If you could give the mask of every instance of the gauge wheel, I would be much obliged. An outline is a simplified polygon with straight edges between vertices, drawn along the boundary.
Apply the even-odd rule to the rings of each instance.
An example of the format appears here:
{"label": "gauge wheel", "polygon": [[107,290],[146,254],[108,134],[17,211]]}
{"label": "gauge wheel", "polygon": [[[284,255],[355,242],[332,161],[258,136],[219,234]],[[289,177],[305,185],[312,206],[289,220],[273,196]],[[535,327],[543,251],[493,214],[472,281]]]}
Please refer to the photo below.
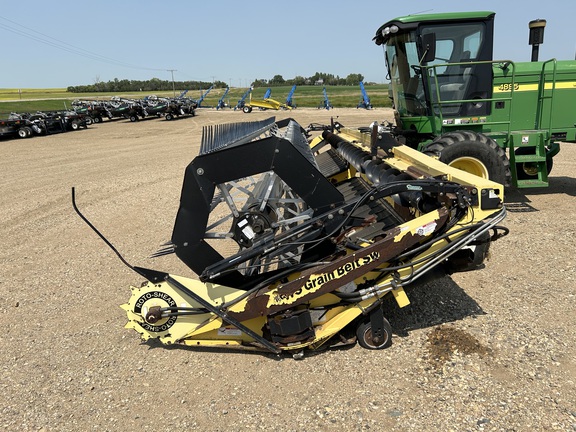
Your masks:
{"label": "gauge wheel", "polygon": [[436,156],[441,162],[458,169],[496,182],[507,186],[511,185],[511,178],[510,163],[504,150],[492,139],[482,134],[469,131],[457,131],[444,134],[439,137],[424,147],[423,152],[430,156]]}
{"label": "gauge wheel", "polygon": [[366,349],[374,350],[378,350],[383,349],[389,347],[392,343],[392,328],[389,322],[384,318],[383,334],[384,338],[382,343],[378,344],[375,344],[372,339],[372,328],[370,320],[364,321],[359,324],[356,330],[356,334],[358,342],[360,346]]}

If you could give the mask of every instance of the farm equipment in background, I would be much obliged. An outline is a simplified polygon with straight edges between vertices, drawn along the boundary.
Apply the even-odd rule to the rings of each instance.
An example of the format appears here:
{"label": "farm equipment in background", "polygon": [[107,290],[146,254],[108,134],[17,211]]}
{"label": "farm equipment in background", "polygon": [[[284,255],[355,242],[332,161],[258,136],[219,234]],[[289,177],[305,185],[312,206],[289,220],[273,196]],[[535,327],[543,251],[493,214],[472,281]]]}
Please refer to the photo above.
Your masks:
{"label": "farm equipment in background", "polygon": [[295,92],[297,86],[294,84],[291,89],[287,96],[285,103],[286,106],[291,108],[293,109],[297,108],[297,106],[294,102],[293,100],[293,96]]}
{"label": "farm equipment in background", "polygon": [[19,117],[12,117],[8,119],[0,119],[0,138],[12,138],[10,137],[28,138],[32,137],[35,132],[39,134],[42,132],[37,125],[33,122],[27,119]]}
{"label": "farm equipment in background", "polygon": [[201,91],[201,95],[199,99],[195,101],[197,105],[196,107],[199,108],[205,108],[201,106],[201,105],[205,98],[210,92],[213,88],[213,85],[209,87],[206,92],[202,93]]}
{"label": "farm equipment in background", "polygon": [[167,109],[169,103],[167,98],[160,98],[155,95],[151,95],[145,97],[142,101],[142,105],[146,116],[162,117],[165,113]]}
{"label": "farm equipment in background", "polygon": [[271,89],[268,89],[265,94],[263,99],[252,99],[252,92],[248,93],[249,98],[249,102],[244,102],[242,109],[244,113],[251,113],[253,108],[258,108],[261,110],[269,110],[292,109],[291,107],[276,100],[270,97],[271,93]]}
{"label": "farm equipment in background", "polygon": [[323,90],[323,101],[318,105],[318,109],[324,109],[328,110],[334,107],[331,105],[327,94],[326,88],[324,85]]}
{"label": "farm equipment in background", "polygon": [[166,120],[172,120],[179,117],[186,116],[195,116],[195,111],[198,106],[197,101],[187,97],[180,95],[179,97],[175,98],[168,99],[166,109],[164,115]]}
{"label": "farm equipment in background", "polygon": [[74,100],[72,103],[72,108],[75,112],[79,114],[83,114],[87,116],[91,119],[93,123],[101,123],[104,117],[109,118],[111,117],[111,115],[105,106],[103,102],[99,101],[90,101]]}
{"label": "farm equipment in background", "polygon": [[365,89],[364,85],[362,81],[359,83],[361,91],[362,97],[358,105],[357,104],[357,109],[360,108],[368,109],[369,110],[373,108],[369,97]]}
{"label": "farm equipment in background", "polygon": [[108,111],[112,117],[122,117],[128,119],[133,123],[150,116],[160,117],[166,112],[168,105],[167,100],[158,98],[154,95],[140,100],[130,99],[119,97],[113,97],[109,103]]}
{"label": "farm equipment in background", "polygon": [[11,136],[17,136],[21,138],[28,138],[34,135],[46,135],[77,130],[81,128],[87,128],[88,124],[85,115],[76,113],[75,111],[67,110],[59,111],[28,113],[11,113],[8,119],[4,120],[0,120],[0,136],[10,137]]}
{"label": "farm equipment in background", "polygon": [[77,130],[81,128],[87,128],[92,122],[91,118],[84,114],[78,113],[72,110],[63,110],[61,111],[53,111],[44,113],[45,117],[59,118],[63,125],[65,130],[69,131],[73,131]]}
{"label": "farm equipment in background", "polygon": [[9,118],[11,120],[27,120],[30,122],[32,131],[37,135],[46,135],[66,132],[66,126],[61,116],[57,115],[52,115],[41,112],[37,112],[35,113],[12,113]]}
{"label": "farm equipment in background", "polygon": [[238,101],[235,107],[234,106],[234,110],[240,109],[243,110],[246,105],[246,100],[250,95],[253,89],[251,86],[242,96]]}
{"label": "farm equipment in background", "polygon": [[534,20],[529,23],[529,43],[532,47],[532,62],[493,59],[494,27],[494,11],[472,12],[412,15],[394,19],[384,24],[378,29],[374,38],[376,45],[383,45],[395,112],[395,125],[381,125],[398,140],[450,165],[506,185],[522,188],[547,186],[554,156],[560,151],[559,142],[576,142],[576,114],[573,108],[576,97],[576,61],[552,59],[538,62],[538,50],[543,41],[545,20]]}
{"label": "farm equipment in background", "polygon": [[125,99],[117,96],[113,96],[109,101],[103,103],[109,115],[109,119],[111,120],[114,118],[122,118],[129,119],[130,115],[134,101]]}
{"label": "farm equipment in background", "polygon": [[131,122],[136,122],[148,116],[148,114],[145,108],[145,103],[141,100],[126,100],[126,103],[130,106],[126,116]]}
{"label": "farm equipment in background", "polygon": [[219,100],[216,106],[216,110],[222,109],[226,107],[229,107],[229,99],[227,103],[226,100],[226,98],[229,92],[230,88],[228,86],[225,91]]}
{"label": "farm equipment in background", "polygon": [[355,129],[333,123],[324,127],[321,136],[313,137],[294,120],[268,120],[203,127],[200,154],[186,167],[178,210],[171,238],[154,256],[175,254],[200,280],[130,265],[112,245],[79,211],[72,189],[73,206],[80,216],[128,266],[147,281],[135,288],[124,307],[128,320],[126,327],[136,330],[144,340],[155,339],[165,344],[262,350],[277,354],[287,351],[299,359],[305,349],[317,350],[334,345],[357,343],[368,349],[382,349],[392,344],[392,329],[385,317],[382,298],[394,298],[401,308],[410,303],[403,288],[435,270],[444,269],[449,272],[480,268],[492,241],[507,233],[498,223],[505,217],[502,185],[446,165],[394,140],[391,134],[379,131],[377,126]]}

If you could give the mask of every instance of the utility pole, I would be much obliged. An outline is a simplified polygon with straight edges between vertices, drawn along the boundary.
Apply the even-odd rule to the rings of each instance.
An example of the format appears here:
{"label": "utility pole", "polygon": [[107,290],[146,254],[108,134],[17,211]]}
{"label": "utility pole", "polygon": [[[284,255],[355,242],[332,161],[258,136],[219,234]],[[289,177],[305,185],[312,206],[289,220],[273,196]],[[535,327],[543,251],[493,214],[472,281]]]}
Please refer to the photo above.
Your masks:
{"label": "utility pole", "polygon": [[175,98],[175,89],[174,76],[174,72],[178,70],[170,69],[166,71],[171,72],[172,77],[173,91],[173,95]]}

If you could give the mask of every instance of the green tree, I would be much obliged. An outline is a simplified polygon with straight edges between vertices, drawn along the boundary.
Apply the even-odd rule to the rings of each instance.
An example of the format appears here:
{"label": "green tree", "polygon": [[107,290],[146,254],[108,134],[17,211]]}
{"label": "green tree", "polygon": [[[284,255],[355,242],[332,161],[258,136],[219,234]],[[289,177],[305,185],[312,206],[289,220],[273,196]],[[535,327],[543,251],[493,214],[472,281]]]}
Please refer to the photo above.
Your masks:
{"label": "green tree", "polygon": [[346,85],[359,85],[360,82],[364,81],[364,78],[362,74],[350,74],[346,77],[345,82]]}
{"label": "green tree", "polygon": [[269,82],[270,85],[281,85],[285,84],[286,81],[284,79],[281,75],[275,75]]}

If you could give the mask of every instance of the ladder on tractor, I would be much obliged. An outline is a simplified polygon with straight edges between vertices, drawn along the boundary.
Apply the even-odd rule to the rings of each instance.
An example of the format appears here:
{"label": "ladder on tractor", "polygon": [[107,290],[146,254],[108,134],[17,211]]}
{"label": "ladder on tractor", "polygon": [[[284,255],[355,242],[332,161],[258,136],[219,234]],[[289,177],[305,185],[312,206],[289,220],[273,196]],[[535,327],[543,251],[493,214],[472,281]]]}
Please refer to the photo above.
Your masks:
{"label": "ladder on tractor", "polygon": [[[549,168],[547,164],[551,163],[551,159],[559,150],[558,143],[552,143],[552,134],[551,130],[555,89],[556,85],[556,59],[552,59],[543,63],[538,84],[538,95],[534,125],[534,130],[522,131],[510,131],[508,143],[510,163],[514,184],[517,188],[544,187],[548,186],[548,176]],[[546,88],[546,66],[552,62],[552,78],[549,89]],[[535,178],[525,179],[518,173],[518,166],[523,166],[524,170],[529,171]],[[549,99],[549,117],[544,119],[544,102]]]}

